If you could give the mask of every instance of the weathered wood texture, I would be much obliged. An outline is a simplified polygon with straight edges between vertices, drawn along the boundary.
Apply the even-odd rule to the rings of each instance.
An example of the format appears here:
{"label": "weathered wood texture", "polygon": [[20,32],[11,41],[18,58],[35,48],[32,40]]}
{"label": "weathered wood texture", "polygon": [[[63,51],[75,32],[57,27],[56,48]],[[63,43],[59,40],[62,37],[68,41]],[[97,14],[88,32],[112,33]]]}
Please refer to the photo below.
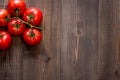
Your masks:
{"label": "weathered wood texture", "polygon": [[[45,29],[42,31],[43,37],[43,39],[40,45],[34,47],[30,47],[24,43],[23,42],[22,37],[15,37],[14,35],[12,45],[9,50],[5,51],[0,51],[0,80],[120,80],[120,24],[120,0],[25,0],[25,3],[26,1],[28,7],[37,7],[41,9],[43,13],[44,17],[43,21],[42,26]],[[7,6],[8,0],[0,0],[0,8],[6,8]]]}

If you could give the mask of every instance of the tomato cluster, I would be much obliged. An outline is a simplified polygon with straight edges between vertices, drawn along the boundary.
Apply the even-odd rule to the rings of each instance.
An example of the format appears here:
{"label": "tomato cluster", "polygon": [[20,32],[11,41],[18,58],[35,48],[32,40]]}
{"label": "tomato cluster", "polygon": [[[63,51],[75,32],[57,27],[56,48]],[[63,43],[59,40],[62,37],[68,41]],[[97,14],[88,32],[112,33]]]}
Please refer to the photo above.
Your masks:
{"label": "tomato cluster", "polygon": [[37,8],[34,7],[26,8],[26,4],[25,4],[24,0],[9,0],[8,4],[8,8],[6,9],[0,9],[0,25],[1,29],[3,27],[7,27],[8,30],[7,31],[3,30],[0,30],[0,50],[5,50],[9,48],[12,41],[12,37],[11,35],[17,36],[21,36],[21,35],[23,36],[23,40],[29,45],[33,46],[39,44],[42,38],[42,35],[40,31],[42,29],[39,25],[41,24],[43,19],[43,15],[41,11]]}

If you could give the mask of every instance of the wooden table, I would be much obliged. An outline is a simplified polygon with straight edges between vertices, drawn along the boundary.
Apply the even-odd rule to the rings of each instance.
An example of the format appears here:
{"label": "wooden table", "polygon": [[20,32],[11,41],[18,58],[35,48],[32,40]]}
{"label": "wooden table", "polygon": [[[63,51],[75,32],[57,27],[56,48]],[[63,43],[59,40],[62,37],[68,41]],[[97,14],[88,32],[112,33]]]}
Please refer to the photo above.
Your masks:
{"label": "wooden table", "polygon": [[[0,80],[120,80],[120,24],[120,0],[25,0],[26,3],[28,7],[37,7],[41,9],[43,13],[44,17],[43,21],[42,26],[45,29],[42,31],[43,37],[43,39],[39,46],[30,47],[23,42],[22,37],[13,37],[13,41],[11,46],[9,50],[5,51],[0,51]],[[7,6],[8,0],[0,0],[0,8],[6,8]]]}

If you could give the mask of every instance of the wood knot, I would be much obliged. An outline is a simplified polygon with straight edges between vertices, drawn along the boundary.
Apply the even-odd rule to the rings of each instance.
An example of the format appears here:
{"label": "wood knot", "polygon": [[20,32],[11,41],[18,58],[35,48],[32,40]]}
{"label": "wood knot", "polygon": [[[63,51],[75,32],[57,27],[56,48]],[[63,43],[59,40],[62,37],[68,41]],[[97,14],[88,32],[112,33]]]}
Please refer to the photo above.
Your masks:
{"label": "wood knot", "polygon": [[117,77],[120,77],[120,74],[118,70],[117,70],[114,72]]}
{"label": "wood knot", "polygon": [[119,75],[119,71],[117,69],[115,72],[115,75]]}
{"label": "wood knot", "polygon": [[48,57],[46,61],[47,64],[51,59],[51,57]]}

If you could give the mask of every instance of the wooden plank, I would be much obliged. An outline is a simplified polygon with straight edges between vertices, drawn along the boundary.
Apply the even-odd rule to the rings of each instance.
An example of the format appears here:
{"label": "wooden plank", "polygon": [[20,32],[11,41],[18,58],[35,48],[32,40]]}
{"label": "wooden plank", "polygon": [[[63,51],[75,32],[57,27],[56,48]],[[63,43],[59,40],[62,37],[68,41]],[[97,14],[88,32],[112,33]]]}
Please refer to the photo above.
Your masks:
{"label": "wooden plank", "polygon": [[60,32],[61,24],[60,26],[61,22],[61,1],[59,0],[45,0],[45,4],[43,5],[45,5],[44,9],[45,7],[44,12],[45,16],[44,20],[45,20],[44,24],[45,30],[43,31],[44,35],[44,43],[45,47],[48,52],[49,56],[50,54],[51,59],[48,64],[45,65],[47,65],[45,69],[44,80],[60,80],[60,44],[61,44],[60,42],[61,38],[60,40],[61,36],[60,37],[61,30]]}
{"label": "wooden plank", "polygon": [[119,44],[120,40],[119,36],[120,24],[119,25],[120,18],[119,13],[120,9],[119,11],[120,1],[118,0],[101,0],[99,4],[99,24],[98,28],[99,32],[99,48],[98,52],[99,56],[98,60],[99,66],[98,64],[99,68],[98,66],[99,74],[99,76],[98,76],[100,80],[119,80],[120,78],[120,74],[119,76],[120,72],[119,59]]}
{"label": "wooden plank", "polygon": [[115,0],[114,2],[113,0],[113,6],[112,13],[113,11],[112,19],[113,17],[112,24],[112,25],[114,29],[113,28],[114,32],[113,34],[114,38],[114,43],[113,41],[114,45],[114,51],[115,49],[114,54],[114,68],[113,73],[114,75],[113,76],[115,80],[119,80],[120,78],[120,62],[119,64],[120,58],[120,53],[119,55],[120,49],[120,34],[119,36],[120,32],[120,21],[119,23],[120,19],[120,13],[119,15],[120,11],[120,1],[119,0]]}
{"label": "wooden plank", "polygon": [[62,26],[61,31],[63,31],[62,35],[61,46],[61,80],[97,80],[97,60],[98,56],[97,52],[97,42],[98,37],[97,33],[98,27],[97,29],[98,21],[98,0],[62,0]]}
{"label": "wooden plank", "polygon": [[113,3],[117,1],[109,0],[100,0],[99,3],[99,18],[98,33],[98,56],[99,54],[98,62],[98,66],[99,74],[98,79],[101,80],[120,80],[116,78],[118,77],[115,77],[116,72],[115,68],[116,60],[115,55],[119,53],[115,50],[119,49],[117,48],[118,46],[116,45],[119,45],[115,43],[119,42],[117,40],[116,30],[115,32],[116,27],[114,25],[114,19],[116,23],[116,20],[114,16],[114,11],[115,13],[116,9],[112,7],[116,7],[118,6],[114,5],[115,4]]}

